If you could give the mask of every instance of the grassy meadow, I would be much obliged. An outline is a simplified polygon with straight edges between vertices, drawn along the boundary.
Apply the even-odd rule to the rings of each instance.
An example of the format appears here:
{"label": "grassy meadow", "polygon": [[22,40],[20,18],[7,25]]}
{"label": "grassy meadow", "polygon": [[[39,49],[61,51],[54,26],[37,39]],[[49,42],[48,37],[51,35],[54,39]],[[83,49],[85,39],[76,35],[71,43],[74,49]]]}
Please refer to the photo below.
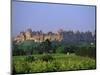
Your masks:
{"label": "grassy meadow", "polygon": [[47,72],[51,72],[66,71],[78,70],[82,70],[95,69],[96,67],[96,63],[95,59],[87,57],[78,56],[74,54],[33,54],[35,55],[23,56],[13,56],[13,60],[12,58],[13,64],[12,63],[13,67],[12,69],[14,74],[18,74],[33,73],[38,73]]}

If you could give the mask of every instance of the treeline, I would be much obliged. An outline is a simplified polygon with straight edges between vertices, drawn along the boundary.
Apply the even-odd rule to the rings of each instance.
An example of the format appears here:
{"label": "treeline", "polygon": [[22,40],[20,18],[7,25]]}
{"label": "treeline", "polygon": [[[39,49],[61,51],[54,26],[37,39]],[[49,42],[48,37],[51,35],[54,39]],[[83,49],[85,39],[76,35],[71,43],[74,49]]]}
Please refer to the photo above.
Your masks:
{"label": "treeline", "polygon": [[60,32],[63,37],[63,38],[62,42],[65,43],[78,43],[76,44],[81,43],[89,43],[93,42],[94,43],[96,38],[96,34],[94,33],[93,35],[93,33],[89,31],[85,32],[81,32],[77,31],[78,32],[70,31],[63,31],[61,32]]}
{"label": "treeline", "polygon": [[66,54],[75,53],[76,55],[85,56],[91,57],[94,58],[96,57],[96,51],[95,44],[90,45],[92,44],[86,44],[86,43],[78,45],[76,44],[62,44],[58,42],[50,42],[47,38],[47,40],[41,43],[37,43],[29,40],[27,40],[23,42],[18,43],[14,42],[13,43],[13,47],[12,45],[13,49],[12,47],[13,51],[13,55],[15,56],[20,55],[25,55],[40,54],[48,54],[57,53],[60,54],[58,53],[62,54],[60,53]]}

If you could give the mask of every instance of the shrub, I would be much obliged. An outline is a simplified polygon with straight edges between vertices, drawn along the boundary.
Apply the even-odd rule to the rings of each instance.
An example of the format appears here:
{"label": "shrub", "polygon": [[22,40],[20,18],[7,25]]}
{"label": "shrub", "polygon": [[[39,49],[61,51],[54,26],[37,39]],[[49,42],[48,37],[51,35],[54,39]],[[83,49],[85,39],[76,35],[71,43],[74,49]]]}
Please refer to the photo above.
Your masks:
{"label": "shrub", "polygon": [[62,46],[58,47],[57,46],[56,53],[64,53],[65,51],[64,52],[64,47]]}
{"label": "shrub", "polygon": [[[69,55],[69,56],[65,54],[50,54],[52,55],[47,54],[43,55],[43,54],[41,55],[27,56],[28,58],[26,62],[26,56],[16,56],[18,57],[14,56],[13,64],[14,63],[12,67],[13,67],[12,70],[14,74],[31,73],[47,72],[53,72],[62,71],[77,70],[83,70],[90,69],[94,69],[96,68],[96,64],[95,60],[87,57],[76,56],[75,54],[73,55]],[[30,58],[28,57],[34,57],[32,58],[36,57],[34,62],[30,59],[29,61]]]}
{"label": "shrub", "polygon": [[47,68],[46,69],[47,65],[47,62],[39,60],[36,61],[31,63],[30,68],[31,68],[30,72],[32,73],[45,72],[46,72]]}
{"label": "shrub", "polygon": [[76,55],[85,56],[93,58],[96,58],[96,51],[95,46],[85,46],[81,47],[77,50],[75,52]]}
{"label": "shrub", "polygon": [[46,54],[42,56],[41,59],[42,60],[47,62],[53,60],[53,57],[51,56],[52,55]]}
{"label": "shrub", "polygon": [[35,61],[35,57],[33,56],[26,56],[25,61],[30,62],[31,62]]}
{"label": "shrub", "polygon": [[20,74],[29,73],[30,72],[30,68],[29,63],[25,62],[18,62],[14,64],[13,67],[13,74]]}

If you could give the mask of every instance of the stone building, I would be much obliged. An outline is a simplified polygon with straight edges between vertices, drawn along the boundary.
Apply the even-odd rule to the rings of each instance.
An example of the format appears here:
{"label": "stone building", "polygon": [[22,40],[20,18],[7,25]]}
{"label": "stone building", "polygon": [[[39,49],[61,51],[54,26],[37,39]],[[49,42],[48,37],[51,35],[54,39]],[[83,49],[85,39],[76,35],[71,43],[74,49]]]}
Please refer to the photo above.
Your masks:
{"label": "stone building", "polygon": [[20,32],[20,33],[16,38],[15,36],[14,42],[15,40],[18,44],[18,42],[22,42],[26,40],[31,40],[35,42],[42,42],[48,39],[48,40],[53,41],[61,41],[63,38],[61,34],[59,32],[55,33],[50,32],[46,34],[45,34],[41,32],[36,31],[38,32],[32,32],[31,28],[30,30],[29,28],[26,32]]}

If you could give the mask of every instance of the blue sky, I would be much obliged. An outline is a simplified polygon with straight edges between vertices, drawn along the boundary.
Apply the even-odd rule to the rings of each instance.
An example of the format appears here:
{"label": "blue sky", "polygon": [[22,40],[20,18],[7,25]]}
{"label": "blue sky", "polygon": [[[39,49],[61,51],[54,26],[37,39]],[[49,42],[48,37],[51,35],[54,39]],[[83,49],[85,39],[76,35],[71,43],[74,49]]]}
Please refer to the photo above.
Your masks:
{"label": "blue sky", "polygon": [[31,28],[33,31],[37,31],[42,30],[43,32],[47,32],[51,31],[54,32],[58,30],[58,29],[71,30],[75,31],[78,30],[83,32],[88,31],[88,30],[93,32],[94,30],[95,32],[95,6],[86,6],[74,5],[54,4],[40,3],[24,2],[19,2],[13,1],[12,4],[12,35],[15,36],[21,32],[21,31],[25,31],[26,29]]}

